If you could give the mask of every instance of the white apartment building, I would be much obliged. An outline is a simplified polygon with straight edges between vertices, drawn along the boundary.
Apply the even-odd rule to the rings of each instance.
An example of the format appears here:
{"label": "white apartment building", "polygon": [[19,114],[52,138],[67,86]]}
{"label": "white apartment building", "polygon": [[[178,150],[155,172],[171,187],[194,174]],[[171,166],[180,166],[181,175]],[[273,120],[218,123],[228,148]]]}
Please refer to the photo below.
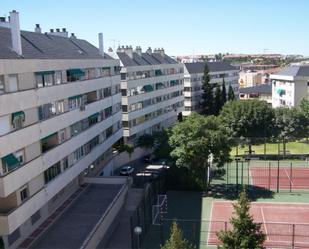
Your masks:
{"label": "white apartment building", "polygon": [[34,32],[20,31],[18,11],[11,11],[9,22],[4,18],[0,18],[0,235],[6,248],[17,248],[22,241],[45,221],[50,214],[73,193],[78,189],[84,175],[90,170],[96,167],[100,167],[105,170],[105,174],[109,174],[111,167],[108,158],[111,153],[111,148],[122,136],[122,123],[119,61],[103,53],[103,43],[101,38],[99,49],[86,41],[76,38],[73,34],[69,38],[66,29],[52,30],[48,33],[42,33],[38,24]]}
{"label": "white apartment building", "polygon": [[[203,75],[205,64],[205,62],[197,62],[195,63],[184,63],[184,93],[185,101],[184,103],[185,109],[183,113],[184,116],[188,116],[193,112],[201,112],[202,85]],[[224,62],[207,62],[210,78],[210,84],[222,85],[223,79],[224,79],[227,91],[230,84],[233,89],[236,97],[239,93],[239,86],[238,82],[239,78],[239,70],[228,63]]]}
{"label": "white apartment building", "polygon": [[119,47],[115,56],[120,59],[122,68],[121,73],[122,108],[123,116],[123,124],[124,138],[125,142],[130,142],[134,143],[139,136],[146,133],[150,134],[155,131],[174,125],[177,120],[178,114],[182,112],[184,99],[183,94],[183,65],[177,62],[165,54],[163,49],[155,49],[153,52],[150,47],[144,54],[139,46],[133,51],[132,47],[126,47]]}
{"label": "white apartment building", "polygon": [[290,107],[294,107],[298,106],[303,98],[309,98],[309,65],[295,65],[293,66],[287,67],[282,70],[276,74],[270,76],[272,84],[272,105],[274,108],[283,106]]}

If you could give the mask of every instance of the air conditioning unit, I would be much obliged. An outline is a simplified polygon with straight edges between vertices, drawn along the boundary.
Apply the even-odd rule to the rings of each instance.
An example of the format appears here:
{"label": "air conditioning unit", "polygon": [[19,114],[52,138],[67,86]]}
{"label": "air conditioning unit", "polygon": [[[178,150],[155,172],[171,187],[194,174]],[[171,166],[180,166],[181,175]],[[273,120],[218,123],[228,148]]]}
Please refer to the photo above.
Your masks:
{"label": "air conditioning unit", "polygon": [[85,111],[85,105],[81,105],[80,107],[80,111]]}

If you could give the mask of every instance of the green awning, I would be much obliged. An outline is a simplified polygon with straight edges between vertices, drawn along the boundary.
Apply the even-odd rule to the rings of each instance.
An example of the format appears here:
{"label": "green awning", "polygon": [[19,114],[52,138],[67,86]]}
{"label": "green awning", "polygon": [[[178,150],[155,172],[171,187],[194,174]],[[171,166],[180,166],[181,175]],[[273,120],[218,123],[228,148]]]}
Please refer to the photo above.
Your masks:
{"label": "green awning", "polygon": [[98,112],[88,117],[89,120],[90,118],[90,120],[98,118],[100,114]]}
{"label": "green awning", "polygon": [[56,132],[54,133],[53,133],[41,139],[41,141],[47,140],[48,139],[53,136],[57,134],[57,132]]}
{"label": "green awning", "polygon": [[277,89],[277,94],[282,95],[286,94],[285,93],[285,90],[283,89]]}
{"label": "green awning", "polygon": [[86,74],[80,69],[69,69],[68,71],[67,69],[67,73],[69,76],[73,76],[80,77],[78,76],[83,76]]}
{"label": "green awning", "polygon": [[156,84],[156,89],[165,88],[165,85],[161,82],[157,83]]}
{"label": "green awning", "polygon": [[176,80],[172,80],[171,82],[170,80],[170,85],[173,86],[177,85],[177,81]]}
{"label": "green awning", "polygon": [[152,86],[153,85],[147,85],[143,86],[142,90],[146,92],[150,92],[154,90]]}
{"label": "green awning", "polygon": [[155,74],[156,76],[161,75],[162,75],[162,71],[160,70],[155,70]]}
{"label": "green awning", "polygon": [[12,113],[12,122],[14,122],[14,119],[20,117],[24,120],[25,120],[25,113],[23,111],[19,111],[19,112]]}
{"label": "green awning", "polygon": [[10,154],[2,158],[2,159],[5,163],[6,164],[9,171],[19,166],[20,162],[18,160],[15,156],[14,154]]}
{"label": "green awning", "polygon": [[101,69],[106,70],[111,70],[111,68],[109,67],[104,67]]}
{"label": "green awning", "polygon": [[82,98],[82,95],[75,95],[77,96],[73,96],[69,97],[69,100],[72,100]]}
{"label": "green awning", "polygon": [[55,74],[55,71],[43,71],[39,72],[35,72],[36,75],[44,75]]}

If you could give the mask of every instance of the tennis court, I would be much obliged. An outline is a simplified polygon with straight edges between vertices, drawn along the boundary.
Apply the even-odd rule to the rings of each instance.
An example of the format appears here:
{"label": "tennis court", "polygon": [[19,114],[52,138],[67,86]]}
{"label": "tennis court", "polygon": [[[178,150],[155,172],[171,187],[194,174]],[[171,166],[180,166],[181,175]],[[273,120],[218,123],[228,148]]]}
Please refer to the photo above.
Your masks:
{"label": "tennis court", "polygon": [[309,167],[300,167],[294,168],[290,167],[282,167],[278,168],[272,167],[266,168],[268,167],[250,167],[251,184],[260,187],[270,189],[280,189],[284,190],[291,189],[309,189]]}
{"label": "tennis court", "polygon": [[[264,245],[269,248],[309,248],[309,204],[272,203],[257,203],[252,203],[250,212],[256,222],[262,224],[262,230],[266,235],[266,240]],[[208,230],[209,231],[207,245],[216,245],[220,244],[216,234],[216,232],[230,228],[229,220],[233,213],[233,202],[229,201],[212,201],[211,215],[211,219]]]}

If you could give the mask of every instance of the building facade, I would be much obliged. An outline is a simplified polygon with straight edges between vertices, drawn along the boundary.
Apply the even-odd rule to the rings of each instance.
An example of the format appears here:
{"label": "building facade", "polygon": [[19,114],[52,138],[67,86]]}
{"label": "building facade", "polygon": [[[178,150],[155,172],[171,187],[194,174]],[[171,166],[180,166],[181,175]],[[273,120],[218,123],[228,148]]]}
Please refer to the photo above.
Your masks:
{"label": "building facade", "polygon": [[259,85],[250,87],[242,88],[239,89],[239,100],[256,99],[263,101],[266,101],[270,106],[272,103],[272,86],[269,84],[263,84]]}
{"label": "building facade", "polygon": [[120,79],[120,62],[103,53],[102,46],[98,49],[86,41],[76,38],[73,34],[69,38],[66,29],[57,29],[43,34],[38,24],[34,32],[20,31],[18,12],[12,11],[8,22],[4,18],[0,18],[0,236],[3,240],[5,248],[17,248],[22,241],[45,221],[47,217],[79,187],[82,177],[98,166],[108,175],[112,167],[108,160],[112,152],[112,145],[122,137],[122,125]]}
{"label": "building facade", "polygon": [[150,134],[156,131],[160,131],[164,128],[170,127],[176,123],[177,117],[183,110],[183,104],[184,100],[183,93],[183,68],[182,64],[178,63],[173,59],[165,54],[163,49],[155,49],[153,52],[150,47],[144,54],[139,46],[133,51],[132,47],[120,47],[113,56],[119,58],[121,63],[121,83],[124,141],[133,143],[136,142],[138,137],[144,134]]}
{"label": "building facade", "polygon": [[272,105],[274,108],[279,107],[297,107],[300,103],[303,98],[309,98],[309,65],[297,65],[293,66],[287,67],[282,70],[276,74],[270,76],[272,84]]}
{"label": "building facade", "polygon": [[[197,62],[195,63],[184,63],[184,94],[185,100],[184,104],[185,108],[184,113],[183,111],[184,116],[188,116],[193,112],[201,112],[202,89],[203,71],[204,71],[205,63],[203,62]],[[239,86],[238,82],[239,78],[239,70],[227,63],[223,62],[207,62],[209,71],[210,79],[210,84],[217,85],[222,85],[223,79],[224,79],[227,90],[230,84],[233,89],[236,97],[239,93]]]}

